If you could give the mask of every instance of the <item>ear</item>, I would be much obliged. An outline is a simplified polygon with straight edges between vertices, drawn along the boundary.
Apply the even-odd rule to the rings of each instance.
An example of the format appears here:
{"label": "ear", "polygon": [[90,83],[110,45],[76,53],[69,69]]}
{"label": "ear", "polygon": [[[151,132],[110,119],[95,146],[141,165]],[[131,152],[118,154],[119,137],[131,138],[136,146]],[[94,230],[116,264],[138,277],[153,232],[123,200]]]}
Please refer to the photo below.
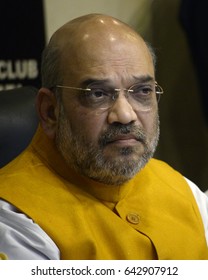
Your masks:
{"label": "ear", "polygon": [[54,95],[54,93],[50,90],[46,88],[41,88],[38,93],[36,101],[36,105],[40,120],[40,122],[45,132],[49,138],[54,139],[56,134],[58,115],[58,106],[56,98]]}

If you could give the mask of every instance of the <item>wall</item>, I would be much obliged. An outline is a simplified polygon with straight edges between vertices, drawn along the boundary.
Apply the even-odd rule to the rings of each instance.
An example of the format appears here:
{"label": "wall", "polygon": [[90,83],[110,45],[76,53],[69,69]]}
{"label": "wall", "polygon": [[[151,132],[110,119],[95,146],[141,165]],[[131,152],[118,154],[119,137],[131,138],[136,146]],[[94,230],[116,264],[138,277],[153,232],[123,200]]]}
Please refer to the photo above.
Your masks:
{"label": "wall", "polygon": [[148,41],[155,47],[158,58],[157,71],[157,78],[160,84],[164,87],[165,93],[160,104],[161,126],[161,137],[159,147],[156,154],[157,157],[166,161],[200,186],[202,190],[208,189],[208,129],[203,118],[199,91],[195,72],[185,35],[179,23],[178,19],[180,0],[110,0],[100,1],[88,0],[84,1],[78,0],[44,0],[46,17],[46,33],[48,39],[55,30],[67,21],[73,18],[87,13],[98,12],[112,15],[134,26],[144,37]]}
{"label": "wall", "polygon": [[63,24],[71,19],[85,14],[92,13],[101,13],[108,14],[114,16],[131,24],[135,26],[137,22],[138,16],[138,11],[146,11],[152,1],[150,0],[128,0],[130,1],[122,0],[62,0],[44,0],[46,19],[46,30],[47,38],[49,38],[54,31]]}

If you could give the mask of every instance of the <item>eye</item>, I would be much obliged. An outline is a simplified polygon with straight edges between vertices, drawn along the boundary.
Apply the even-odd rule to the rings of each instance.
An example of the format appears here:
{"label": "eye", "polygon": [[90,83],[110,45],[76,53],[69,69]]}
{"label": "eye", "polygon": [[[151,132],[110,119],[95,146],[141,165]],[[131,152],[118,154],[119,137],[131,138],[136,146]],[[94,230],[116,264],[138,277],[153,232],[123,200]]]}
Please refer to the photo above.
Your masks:
{"label": "eye", "polygon": [[79,95],[79,98],[83,105],[86,106],[101,106],[109,102],[109,96],[108,91],[102,88],[88,87],[88,90],[87,90],[83,93]]}
{"label": "eye", "polygon": [[104,98],[108,95],[106,91],[104,89],[98,88],[93,88],[88,92],[87,93],[88,97],[92,98],[93,99],[100,99]]}
{"label": "eye", "polygon": [[135,97],[137,98],[137,97],[139,98],[150,97],[151,95],[154,91],[152,86],[148,85],[136,85],[132,86],[129,90],[130,94]]}

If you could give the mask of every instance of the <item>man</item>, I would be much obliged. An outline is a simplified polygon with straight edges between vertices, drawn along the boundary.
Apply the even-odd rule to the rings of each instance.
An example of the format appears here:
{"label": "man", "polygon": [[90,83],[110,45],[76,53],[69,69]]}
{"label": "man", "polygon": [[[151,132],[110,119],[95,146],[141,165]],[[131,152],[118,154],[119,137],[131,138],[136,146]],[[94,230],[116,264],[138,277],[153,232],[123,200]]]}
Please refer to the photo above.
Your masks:
{"label": "man", "polygon": [[61,27],[52,37],[43,55],[42,74],[43,87],[38,91],[37,106],[41,124],[30,146],[16,159],[0,171],[1,218],[0,229],[1,238],[0,251],[10,259],[208,259],[207,234],[207,198],[195,185],[163,162],[152,159],[159,138],[159,123],[157,97],[163,92],[155,80],[154,63],[154,54],[141,37],[127,25],[109,16],[94,14],[75,19]]}

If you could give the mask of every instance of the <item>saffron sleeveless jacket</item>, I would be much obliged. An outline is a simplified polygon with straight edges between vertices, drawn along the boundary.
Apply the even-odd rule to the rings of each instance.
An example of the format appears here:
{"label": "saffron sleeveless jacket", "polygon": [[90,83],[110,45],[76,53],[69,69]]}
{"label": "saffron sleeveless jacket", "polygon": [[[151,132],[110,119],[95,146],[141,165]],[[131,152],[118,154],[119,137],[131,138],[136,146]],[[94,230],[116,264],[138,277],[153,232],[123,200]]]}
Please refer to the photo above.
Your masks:
{"label": "saffron sleeveless jacket", "polygon": [[59,248],[61,253],[61,259],[123,259],[162,259],[208,259],[208,253],[202,221],[197,205],[190,189],[183,177],[165,163],[154,159],[150,160],[146,167],[127,183],[121,186],[109,186],[101,184],[75,173],[66,166],[52,142],[43,133],[40,128],[31,145],[16,159],[0,171],[0,197],[10,202],[34,220],[53,240]]}

